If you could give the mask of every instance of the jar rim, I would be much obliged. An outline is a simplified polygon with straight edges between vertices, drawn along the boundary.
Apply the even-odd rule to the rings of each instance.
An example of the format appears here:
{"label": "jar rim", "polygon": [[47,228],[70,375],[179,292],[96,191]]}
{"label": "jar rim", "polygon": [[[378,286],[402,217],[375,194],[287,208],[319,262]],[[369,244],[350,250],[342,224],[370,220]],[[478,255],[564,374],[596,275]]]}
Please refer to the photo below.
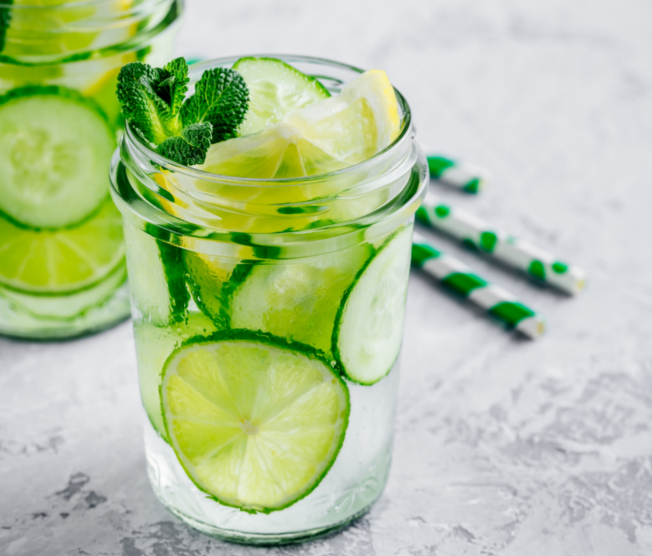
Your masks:
{"label": "jar rim", "polygon": [[[411,110],[407,101],[397,88],[392,86],[401,109],[403,113],[401,129],[398,136],[390,145],[366,160],[336,171],[299,177],[285,178],[250,178],[218,174],[195,168],[177,163],[157,153],[146,144],[127,121],[125,125],[125,139],[153,162],[164,169],[176,173],[180,173],[194,179],[211,182],[227,182],[231,185],[250,187],[273,186],[305,186],[307,182],[315,182],[336,177],[338,178],[364,171],[386,160],[398,145],[414,136],[412,124]],[[250,54],[217,58],[190,65],[191,84],[193,75],[201,75],[206,69],[231,64],[244,57],[261,57],[276,58],[288,63],[296,62],[313,64],[347,70],[361,75],[365,70],[358,67],[324,58],[289,54]]]}

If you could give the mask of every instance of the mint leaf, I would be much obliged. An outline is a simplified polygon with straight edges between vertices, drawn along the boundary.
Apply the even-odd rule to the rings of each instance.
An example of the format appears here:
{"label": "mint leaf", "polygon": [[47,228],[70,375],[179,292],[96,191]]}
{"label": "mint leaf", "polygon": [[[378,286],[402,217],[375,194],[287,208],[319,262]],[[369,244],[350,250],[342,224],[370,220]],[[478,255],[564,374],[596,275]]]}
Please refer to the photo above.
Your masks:
{"label": "mint leaf", "polygon": [[218,142],[234,136],[245,117],[248,108],[249,92],[243,78],[234,70],[219,68],[206,70],[195,86],[195,95],[185,99],[188,88],[188,66],[184,58],[176,58],[161,68],[153,68],[141,62],[130,63],[123,67],[118,76],[117,96],[122,108],[122,113],[136,132],[160,154],[180,164],[191,165],[203,163],[211,143]]}
{"label": "mint leaf", "polygon": [[211,124],[207,122],[192,124],[182,129],[179,135],[171,137],[159,144],[156,150],[159,154],[182,164],[189,165],[202,164],[205,160],[207,152],[211,144],[212,130]]}
{"label": "mint leaf", "polygon": [[148,141],[158,143],[167,137],[164,121],[168,116],[166,103],[154,93],[150,83],[158,80],[158,74],[153,68],[140,62],[134,62],[126,65],[120,70],[116,94],[121,106],[123,115],[142,135]]}
{"label": "mint leaf", "polygon": [[146,64],[139,62],[130,63],[123,67],[118,76],[117,96],[122,108],[123,116],[149,141],[157,145],[168,137],[179,133],[182,127],[179,118],[180,110],[187,90],[188,76],[188,67],[184,58],[177,58],[162,68],[153,68]]}
{"label": "mint leaf", "polygon": [[248,108],[249,92],[245,82],[241,75],[234,70],[225,68],[214,68],[205,71],[195,87],[195,94],[186,101],[181,109],[181,119],[185,125],[202,122],[210,122],[213,127],[212,143],[217,143],[234,136],[238,128],[244,120]]}
{"label": "mint leaf", "polygon": [[170,73],[162,69],[152,68],[148,65],[140,62],[134,62],[123,67],[118,75],[117,96],[122,108],[122,114],[142,135],[147,140],[156,144],[178,131],[178,121],[172,111],[168,97],[169,86],[164,86],[162,97],[159,91],[160,84],[170,77]]}
{"label": "mint leaf", "polygon": [[169,74],[157,87],[157,91],[160,97],[164,99],[169,105],[174,116],[178,117],[188,89],[188,66],[185,58],[177,58],[168,63],[163,70]]}

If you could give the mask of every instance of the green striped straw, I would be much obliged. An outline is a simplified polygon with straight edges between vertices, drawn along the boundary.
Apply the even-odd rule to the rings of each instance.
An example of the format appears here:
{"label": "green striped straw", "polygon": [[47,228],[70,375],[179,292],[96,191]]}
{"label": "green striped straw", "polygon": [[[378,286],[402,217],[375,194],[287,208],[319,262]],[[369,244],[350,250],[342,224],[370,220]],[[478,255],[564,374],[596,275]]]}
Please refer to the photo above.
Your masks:
{"label": "green striped straw", "polygon": [[418,221],[443,232],[489,255],[505,264],[522,271],[544,283],[550,285],[570,294],[580,293],[586,283],[586,275],[584,271],[561,261],[544,251],[524,241],[516,239],[505,232],[494,228],[479,218],[441,202],[435,195],[428,193],[423,204],[418,210],[416,215]]}
{"label": "green striped straw", "polygon": [[541,336],[545,330],[545,320],[542,316],[518,301],[514,296],[501,287],[491,284],[476,274],[466,265],[460,261],[436,249],[416,232],[413,239],[411,258],[412,264],[437,280],[445,287],[466,298],[509,327],[515,329],[531,339],[535,339]]}
{"label": "green striped straw", "polygon": [[476,194],[486,185],[490,178],[490,173],[486,170],[468,163],[439,156],[427,156],[427,160],[431,178],[468,193]]}

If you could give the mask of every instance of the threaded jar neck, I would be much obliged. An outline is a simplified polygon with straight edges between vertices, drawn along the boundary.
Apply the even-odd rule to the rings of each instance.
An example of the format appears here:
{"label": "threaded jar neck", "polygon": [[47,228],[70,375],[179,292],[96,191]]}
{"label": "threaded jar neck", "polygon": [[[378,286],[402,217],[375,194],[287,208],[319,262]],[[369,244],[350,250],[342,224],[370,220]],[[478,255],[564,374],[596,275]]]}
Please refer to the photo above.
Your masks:
{"label": "threaded jar neck", "polygon": [[[317,241],[369,233],[372,227],[382,234],[411,216],[419,205],[427,179],[427,164],[415,141],[409,106],[400,92],[395,91],[402,119],[400,133],[391,145],[368,160],[332,173],[293,178],[273,179],[241,178],[210,173],[197,168],[177,164],[157,154],[128,126],[113,160],[111,172],[114,198],[127,220],[152,222],[178,236],[220,239],[226,242],[265,245],[304,246],[296,253],[309,253]],[[295,56],[276,56],[308,75],[316,76],[334,94],[363,71],[328,60]],[[231,67],[238,58],[232,57],[190,65],[190,91],[206,69],[214,67]]]}

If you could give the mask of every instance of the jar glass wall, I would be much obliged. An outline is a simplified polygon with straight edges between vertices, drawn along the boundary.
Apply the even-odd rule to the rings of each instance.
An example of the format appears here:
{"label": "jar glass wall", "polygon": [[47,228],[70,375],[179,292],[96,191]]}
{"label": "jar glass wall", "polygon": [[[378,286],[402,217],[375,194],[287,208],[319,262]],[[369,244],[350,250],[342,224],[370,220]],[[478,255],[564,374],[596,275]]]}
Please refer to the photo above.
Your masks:
{"label": "jar glass wall", "polygon": [[34,0],[22,0],[0,5],[0,334],[33,339],[65,338],[97,331],[125,319],[130,313],[121,218],[109,196],[108,164],[123,126],[115,93],[118,73],[123,64],[139,60],[157,65],[169,61],[183,7],[182,0],[99,0],[38,2]]}
{"label": "jar glass wall", "polygon": [[[204,533],[239,542],[271,544],[303,540],[334,531],[364,513],[383,491],[390,467],[403,319],[409,271],[413,216],[425,191],[428,166],[414,139],[409,107],[397,91],[402,120],[401,134],[390,147],[363,163],[331,174],[279,180],[243,179],[212,174],[169,162],[145,146],[128,126],[112,164],[112,194],[124,218],[141,397],[148,417],[145,436],[149,476],[156,495],[175,514]],[[334,95],[361,70],[325,60],[285,56],[284,60],[308,75],[316,76]],[[193,65],[190,69],[191,88],[206,68],[233,65],[236,57]]]}

